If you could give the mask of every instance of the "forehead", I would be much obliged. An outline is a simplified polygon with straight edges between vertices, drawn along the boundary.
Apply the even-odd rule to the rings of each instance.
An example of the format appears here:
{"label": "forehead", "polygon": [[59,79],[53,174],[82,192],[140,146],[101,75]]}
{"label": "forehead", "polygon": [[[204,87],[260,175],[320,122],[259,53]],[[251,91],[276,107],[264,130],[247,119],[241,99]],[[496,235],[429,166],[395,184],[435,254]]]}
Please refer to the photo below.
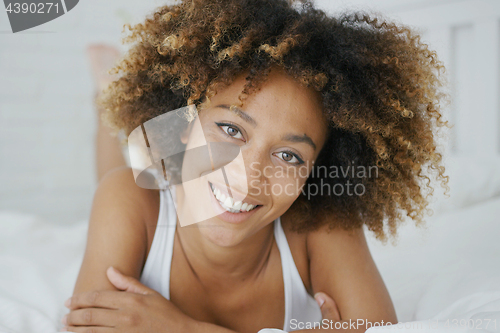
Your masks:
{"label": "forehead", "polygon": [[[267,74],[263,81],[259,85],[259,90],[248,96],[246,104],[253,100],[252,102],[259,102],[262,98],[270,102],[268,95],[273,95],[276,102],[286,102],[286,101],[304,104],[320,109],[320,103],[321,97],[320,93],[311,88],[302,85],[289,75],[282,69],[278,67],[272,67],[271,71]],[[247,81],[248,72],[243,72],[236,76],[229,86],[219,89],[216,95],[210,99],[218,98],[230,98],[236,95],[236,97],[242,92]]]}

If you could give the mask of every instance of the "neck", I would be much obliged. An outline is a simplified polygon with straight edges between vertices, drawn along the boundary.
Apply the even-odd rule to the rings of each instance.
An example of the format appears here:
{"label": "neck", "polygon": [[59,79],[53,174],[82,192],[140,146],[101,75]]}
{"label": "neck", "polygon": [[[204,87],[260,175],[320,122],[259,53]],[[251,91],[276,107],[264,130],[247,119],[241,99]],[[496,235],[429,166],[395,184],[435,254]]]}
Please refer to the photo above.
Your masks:
{"label": "neck", "polygon": [[178,239],[185,257],[194,274],[203,284],[208,283],[212,284],[216,283],[229,284],[236,282],[248,281],[250,279],[256,279],[266,266],[270,255],[273,243],[273,231],[274,225],[271,223],[237,245],[226,247],[215,244],[201,234],[200,228],[196,226],[184,227],[176,226]]}

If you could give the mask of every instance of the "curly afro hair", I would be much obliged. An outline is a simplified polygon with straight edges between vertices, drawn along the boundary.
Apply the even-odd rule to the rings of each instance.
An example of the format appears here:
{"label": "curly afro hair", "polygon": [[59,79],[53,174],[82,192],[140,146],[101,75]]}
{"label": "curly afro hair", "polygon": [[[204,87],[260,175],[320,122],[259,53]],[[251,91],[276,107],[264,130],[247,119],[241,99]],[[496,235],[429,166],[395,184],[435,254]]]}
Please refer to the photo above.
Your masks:
{"label": "curly afro hair", "polygon": [[315,8],[309,1],[265,0],[187,0],[158,8],[144,22],[134,26],[126,25],[130,31],[123,41],[134,44],[111,72],[120,75],[102,94],[99,102],[106,110],[104,117],[116,131],[123,130],[126,135],[144,122],[169,111],[193,104],[201,109],[220,88],[229,85],[239,73],[247,70],[246,85],[239,97],[240,104],[260,86],[273,66],[278,66],[299,83],[320,92],[324,112],[329,122],[329,135],[315,165],[340,168],[377,166],[376,177],[360,176],[350,172],[326,179],[314,175],[308,178],[305,188],[312,188],[307,184],[363,184],[363,195],[312,195],[304,190],[289,209],[295,231],[307,232],[328,224],[330,228],[354,229],[365,225],[382,241],[387,241],[387,235],[396,236],[397,226],[408,216],[418,225],[422,223],[433,190],[429,177],[432,173],[444,188],[448,188],[441,155],[437,149],[436,138],[440,127],[447,125],[440,112],[444,68],[434,52],[429,49],[411,29],[362,12],[350,12],[333,17]]}

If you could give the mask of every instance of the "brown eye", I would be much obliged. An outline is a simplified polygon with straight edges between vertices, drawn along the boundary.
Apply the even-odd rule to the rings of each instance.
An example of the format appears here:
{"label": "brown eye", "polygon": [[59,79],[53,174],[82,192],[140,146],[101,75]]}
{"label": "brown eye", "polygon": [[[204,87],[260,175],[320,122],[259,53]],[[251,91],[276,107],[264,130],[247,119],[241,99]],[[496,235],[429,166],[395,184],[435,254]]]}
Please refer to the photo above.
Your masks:
{"label": "brown eye", "polygon": [[228,125],[222,124],[217,124],[227,135],[231,137],[236,139],[243,140],[244,142],[243,137],[241,131],[236,127]]}
{"label": "brown eye", "polygon": [[282,154],[282,158],[283,160],[288,162],[292,160],[293,156],[290,154],[286,152],[283,152]]}
{"label": "brown eye", "polygon": [[286,162],[290,164],[297,165],[299,165],[304,163],[304,161],[294,154],[290,152],[284,151],[283,151],[276,154],[279,158]]}
{"label": "brown eye", "polygon": [[228,127],[227,131],[228,135],[232,136],[236,136],[238,134],[238,130],[233,127]]}

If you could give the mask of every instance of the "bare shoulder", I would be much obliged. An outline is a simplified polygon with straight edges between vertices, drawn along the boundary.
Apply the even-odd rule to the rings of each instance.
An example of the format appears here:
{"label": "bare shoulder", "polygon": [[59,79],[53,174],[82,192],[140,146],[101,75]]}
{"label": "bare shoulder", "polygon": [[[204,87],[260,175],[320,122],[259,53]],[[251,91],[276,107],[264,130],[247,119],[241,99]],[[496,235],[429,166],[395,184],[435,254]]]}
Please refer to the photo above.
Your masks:
{"label": "bare shoulder", "polygon": [[[151,202],[158,198],[158,190],[154,190],[144,189],[138,186],[135,182],[132,169],[128,167],[120,167],[106,174],[100,182],[96,193],[96,197],[99,193],[102,199],[119,199],[123,209],[127,210],[131,213],[137,213],[142,214],[155,213],[148,210],[154,206]],[[130,205],[126,204],[133,202],[136,204]]]}
{"label": "bare shoulder", "polygon": [[[128,167],[122,167],[114,170],[106,175],[99,184],[98,191],[102,192],[101,199],[107,201],[107,206],[108,212],[112,212],[111,207],[116,208],[116,213],[122,216],[121,219],[126,226],[132,229],[136,236],[144,240],[140,243],[146,245],[144,259],[147,257],[155,231],[159,213],[160,199],[159,191],[141,188],[135,182],[132,169]],[[120,221],[120,219],[109,219],[109,221]]]}
{"label": "bare shoulder", "polygon": [[[366,259],[366,254],[369,254],[364,235],[362,229],[349,230],[337,229],[330,230],[326,227],[322,227],[314,231],[306,232],[298,232],[294,230],[292,223],[292,219],[287,218],[285,213],[281,218],[282,224],[294,261],[305,286],[309,293],[313,295],[315,291],[312,284],[311,275],[311,259],[314,257],[315,262],[321,262],[325,260],[332,263],[334,255],[346,260],[345,252],[352,254],[350,260],[362,262]],[[365,258],[359,255],[364,254]]]}
{"label": "bare shoulder", "polygon": [[[136,234],[148,238],[150,231],[155,229],[159,211],[159,190],[142,189],[135,182],[132,169],[128,167],[120,167],[106,174],[101,181],[96,192],[93,205],[99,214],[111,214],[110,218],[105,220],[109,223],[127,223],[127,227],[133,228]],[[105,212],[100,211],[100,207],[105,208]]]}
{"label": "bare shoulder", "polygon": [[75,288],[74,293],[91,290],[114,289],[108,280],[105,272],[110,265],[119,269],[125,274],[139,278],[143,267],[148,247],[147,225],[152,219],[156,220],[158,211],[158,191],[143,189],[135,184],[132,170],[126,166],[114,170],[105,175],[99,184],[94,196],[89,224],[85,254]]}

